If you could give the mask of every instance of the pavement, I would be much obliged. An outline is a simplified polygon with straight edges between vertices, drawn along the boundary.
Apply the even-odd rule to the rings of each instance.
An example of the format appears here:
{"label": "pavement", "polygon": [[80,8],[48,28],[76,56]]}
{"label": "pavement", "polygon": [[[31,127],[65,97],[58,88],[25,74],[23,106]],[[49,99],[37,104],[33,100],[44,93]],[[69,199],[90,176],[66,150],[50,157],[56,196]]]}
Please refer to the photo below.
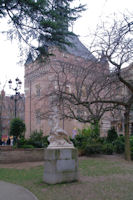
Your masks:
{"label": "pavement", "polygon": [[38,200],[36,196],[28,190],[21,186],[17,185],[2,181],[0,181],[0,200]]}

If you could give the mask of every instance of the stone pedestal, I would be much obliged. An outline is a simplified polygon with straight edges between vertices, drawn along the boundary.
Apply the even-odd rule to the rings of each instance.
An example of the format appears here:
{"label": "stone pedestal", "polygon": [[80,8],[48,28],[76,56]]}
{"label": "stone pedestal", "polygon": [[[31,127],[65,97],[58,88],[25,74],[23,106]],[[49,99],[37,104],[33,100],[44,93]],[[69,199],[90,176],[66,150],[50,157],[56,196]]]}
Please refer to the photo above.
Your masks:
{"label": "stone pedestal", "polygon": [[65,182],[70,182],[78,180],[78,153],[76,149],[74,148],[60,148],[56,149],[45,149],[44,152],[44,174],[43,179],[45,183],[52,184],[60,183]]}

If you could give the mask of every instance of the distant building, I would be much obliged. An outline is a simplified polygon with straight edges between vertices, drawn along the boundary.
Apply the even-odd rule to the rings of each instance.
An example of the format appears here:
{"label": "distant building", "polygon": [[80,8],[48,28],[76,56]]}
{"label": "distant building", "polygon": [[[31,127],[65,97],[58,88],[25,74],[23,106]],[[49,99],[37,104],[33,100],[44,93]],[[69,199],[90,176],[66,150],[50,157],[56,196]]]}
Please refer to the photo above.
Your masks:
{"label": "distant building", "polygon": [[[5,91],[3,90],[2,89],[0,96],[0,135],[9,135],[10,127],[10,122],[15,116],[15,108],[14,95],[10,96],[12,97],[6,95]],[[17,100],[16,109],[16,117],[18,117],[22,119],[23,120],[24,120],[25,104],[25,99],[24,95],[20,95],[22,96]]]}
{"label": "distant building", "polygon": [[[118,111],[115,111],[113,115],[110,115],[110,119],[109,117],[111,127],[115,127],[116,130],[118,134],[124,134],[124,129],[125,125],[124,118],[124,111],[122,110]],[[133,83],[133,63],[132,63],[127,67],[122,69],[121,74],[122,72],[122,77],[125,77],[123,78],[131,83]],[[127,98],[130,94],[130,92],[126,86],[121,83],[119,83],[118,90],[119,91],[116,91],[118,99],[120,97],[126,100],[126,96]],[[130,112],[129,131],[130,135],[133,135],[133,105]]]}

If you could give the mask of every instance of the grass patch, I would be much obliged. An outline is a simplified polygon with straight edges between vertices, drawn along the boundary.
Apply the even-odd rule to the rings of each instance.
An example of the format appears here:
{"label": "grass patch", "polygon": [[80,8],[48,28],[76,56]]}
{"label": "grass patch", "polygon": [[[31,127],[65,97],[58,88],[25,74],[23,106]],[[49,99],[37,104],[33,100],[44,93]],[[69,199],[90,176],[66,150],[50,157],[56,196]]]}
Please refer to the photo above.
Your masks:
{"label": "grass patch", "polygon": [[126,162],[123,160],[111,160],[104,158],[83,158],[79,160],[80,181],[67,184],[48,185],[42,182],[43,172],[43,166],[36,167],[32,167],[29,169],[10,169],[0,168],[0,180],[1,180],[21,185],[25,187],[31,191],[37,196],[39,200],[98,200],[133,200],[133,194],[132,190],[133,186],[133,162]]}
{"label": "grass patch", "polygon": [[101,176],[117,174],[126,174],[128,170],[128,172],[133,173],[133,169],[127,169],[123,166],[124,163],[119,164],[121,163],[118,161],[110,161],[105,159],[99,158],[88,158],[90,159],[85,159],[81,161],[80,160],[79,166],[81,173],[85,176]]}

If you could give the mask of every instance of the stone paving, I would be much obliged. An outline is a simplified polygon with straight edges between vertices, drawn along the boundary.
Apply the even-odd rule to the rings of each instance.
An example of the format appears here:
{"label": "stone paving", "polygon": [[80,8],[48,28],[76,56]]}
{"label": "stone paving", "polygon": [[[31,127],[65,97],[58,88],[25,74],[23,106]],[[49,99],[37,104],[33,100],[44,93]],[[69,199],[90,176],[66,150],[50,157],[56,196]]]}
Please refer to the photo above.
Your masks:
{"label": "stone paving", "polygon": [[23,187],[21,186],[9,183],[8,182],[0,181],[0,200],[38,200],[35,195]]}

